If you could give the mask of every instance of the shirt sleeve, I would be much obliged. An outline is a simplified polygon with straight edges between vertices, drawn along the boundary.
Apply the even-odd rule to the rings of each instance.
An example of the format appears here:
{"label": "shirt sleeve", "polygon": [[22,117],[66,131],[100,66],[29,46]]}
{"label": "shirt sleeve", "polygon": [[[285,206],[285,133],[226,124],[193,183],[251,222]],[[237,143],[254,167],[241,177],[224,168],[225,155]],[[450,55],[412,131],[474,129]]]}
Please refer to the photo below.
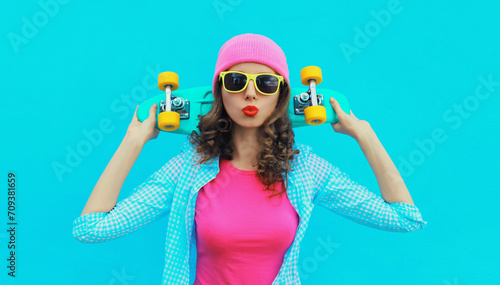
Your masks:
{"label": "shirt sleeve", "polygon": [[309,155],[309,161],[311,166],[316,188],[314,192],[313,204],[324,207],[344,217],[363,225],[382,230],[398,232],[410,232],[424,227],[428,223],[423,220],[420,212],[416,206],[404,202],[388,203],[379,196],[369,190],[365,187],[353,181],[344,173],[324,159],[318,156],[311,151]]}
{"label": "shirt sleeve", "polygon": [[74,220],[73,225],[73,235],[79,242],[90,243],[105,242],[128,234],[164,216],[169,214],[172,202],[173,194],[173,186],[177,180],[182,164],[182,152],[167,162],[163,167],[154,173],[144,182],[133,190],[133,194],[125,199],[119,202],[108,212],[96,212],[83,215]]}

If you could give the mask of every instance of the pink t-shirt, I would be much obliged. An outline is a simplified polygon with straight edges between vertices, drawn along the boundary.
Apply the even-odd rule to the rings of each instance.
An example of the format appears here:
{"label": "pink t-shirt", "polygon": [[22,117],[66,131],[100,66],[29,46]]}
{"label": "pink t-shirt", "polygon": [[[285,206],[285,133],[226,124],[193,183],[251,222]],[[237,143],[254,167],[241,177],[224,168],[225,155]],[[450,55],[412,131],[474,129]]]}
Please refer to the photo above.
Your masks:
{"label": "pink t-shirt", "polygon": [[[299,217],[285,194],[268,199],[272,191],[264,191],[265,186],[260,181],[256,175],[257,171],[240,170],[233,166],[230,161],[220,158],[220,171],[214,179],[199,190],[196,207],[195,220],[197,259],[195,285],[230,284],[271,284],[277,275],[282,264],[284,255],[292,243],[299,223]],[[283,190],[283,182],[276,182],[276,189]]]}

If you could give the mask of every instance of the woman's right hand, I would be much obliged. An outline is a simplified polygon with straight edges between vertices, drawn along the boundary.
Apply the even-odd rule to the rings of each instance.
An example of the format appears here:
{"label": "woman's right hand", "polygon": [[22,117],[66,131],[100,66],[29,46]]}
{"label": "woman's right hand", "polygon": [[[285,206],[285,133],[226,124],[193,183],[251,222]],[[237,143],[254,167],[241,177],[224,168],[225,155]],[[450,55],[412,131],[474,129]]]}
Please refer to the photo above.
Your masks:
{"label": "woman's right hand", "polygon": [[157,122],[156,117],[157,104],[156,103],[151,106],[149,113],[149,117],[141,123],[137,117],[137,111],[139,104],[136,108],[133,116],[132,121],[127,129],[126,138],[133,140],[137,140],[145,144],[147,142],[152,139],[156,139],[158,137],[159,131],[156,127]]}

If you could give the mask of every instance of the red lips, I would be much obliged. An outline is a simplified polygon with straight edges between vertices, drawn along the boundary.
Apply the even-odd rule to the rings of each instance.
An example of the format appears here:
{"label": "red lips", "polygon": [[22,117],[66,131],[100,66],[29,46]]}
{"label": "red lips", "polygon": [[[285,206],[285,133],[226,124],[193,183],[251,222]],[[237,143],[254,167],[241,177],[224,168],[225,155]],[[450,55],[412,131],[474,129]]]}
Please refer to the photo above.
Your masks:
{"label": "red lips", "polygon": [[245,107],[242,110],[245,115],[250,116],[254,116],[258,113],[259,109],[255,106],[249,105]]}

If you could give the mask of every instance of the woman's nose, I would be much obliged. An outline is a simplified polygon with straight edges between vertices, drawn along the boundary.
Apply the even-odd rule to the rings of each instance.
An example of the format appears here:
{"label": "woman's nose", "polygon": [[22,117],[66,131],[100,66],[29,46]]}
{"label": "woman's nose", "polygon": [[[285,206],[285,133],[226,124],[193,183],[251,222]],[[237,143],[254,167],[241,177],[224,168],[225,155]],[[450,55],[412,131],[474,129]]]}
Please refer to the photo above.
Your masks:
{"label": "woman's nose", "polygon": [[250,99],[255,99],[256,97],[256,92],[253,80],[250,80],[246,89],[245,95],[245,99],[252,98]]}

